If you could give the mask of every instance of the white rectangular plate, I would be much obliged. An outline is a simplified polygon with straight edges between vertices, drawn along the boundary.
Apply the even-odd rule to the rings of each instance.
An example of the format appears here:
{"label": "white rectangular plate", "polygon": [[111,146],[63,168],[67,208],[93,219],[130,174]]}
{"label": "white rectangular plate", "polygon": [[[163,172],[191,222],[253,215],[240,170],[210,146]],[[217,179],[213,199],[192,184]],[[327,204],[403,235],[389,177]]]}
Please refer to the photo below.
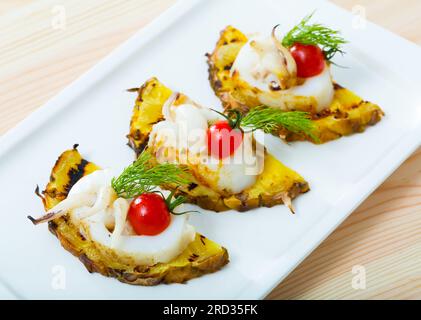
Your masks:
{"label": "white rectangular plate", "polygon": [[[3,227],[0,233],[0,280],[20,298],[99,298],[138,299],[263,298],[326,237],[420,145],[420,109],[421,65],[414,65],[421,55],[418,47],[370,23],[363,29],[355,28],[355,17],[325,1],[214,0],[210,1],[181,1],[40,109],[2,138],[0,148],[0,204]],[[283,162],[299,172],[309,181],[312,190],[295,201],[297,214],[292,216],[284,206],[264,208],[245,213],[230,212],[221,214],[209,213],[194,215],[191,221],[198,231],[228,248],[231,262],[222,271],[181,284],[146,287],[129,286],[96,274],[90,275],[78,260],[65,251],[48,231],[46,225],[35,227],[26,219],[27,214],[40,215],[44,210],[33,192],[36,184],[45,185],[55,160],[60,153],[77,142],[82,155],[104,167],[121,168],[133,160],[133,152],[125,145],[134,97],[124,90],[140,85],[151,76],[156,76],[169,87],[184,92],[200,103],[210,106],[220,106],[209,85],[204,53],[212,50],[220,32],[226,25],[231,24],[248,33],[257,31],[269,32],[274,25],[291,26],[317,8],[315,20],[341,30],[350,43],[346,48],[347,54],[335,61],[348,68],[333,68],[334,79],[366,99],[377,103],[387,112],[384,121],[364,132],[320,146],[300,142],[288,146],[269,136],[266,140],[270,150]],[[57,290],[56,276],[65,269],[65,290]]]}

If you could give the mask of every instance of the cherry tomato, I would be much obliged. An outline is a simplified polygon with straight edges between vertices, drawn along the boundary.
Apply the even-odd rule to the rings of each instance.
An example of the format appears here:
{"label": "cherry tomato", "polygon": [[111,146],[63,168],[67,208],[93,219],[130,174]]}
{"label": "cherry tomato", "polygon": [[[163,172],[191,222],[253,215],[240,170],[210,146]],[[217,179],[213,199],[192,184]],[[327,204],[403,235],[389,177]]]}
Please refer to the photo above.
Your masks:
{"label": "cherry tomato", "polygon": [[322,51],[318,46],[312,45],[307,45],[296,43],[289,49],[297,65],[297,76],[303,78],[307,78],[315,76],[319,74],[324,70],[325,66],[325,59],[324,55]]}
{"label": "cherry tomato", "polygon": [[225,120],[221,120],[210,126],[207,133],[208,141],[208,149],[211,155],[218,159],[222,159],[231,156],[235,151],[241,144],[243,139],[243,132],[239,129],[234,129],[230,126],[229,122]]}
{"label": "cherry tomato", "polygon": [[141,235],[153,236],[161,233],[167,228],[171,220],[170,213],[164,199],[160,194],[152,193],[143,193],[132,201],[128,212],[128,219],[136,234]]}

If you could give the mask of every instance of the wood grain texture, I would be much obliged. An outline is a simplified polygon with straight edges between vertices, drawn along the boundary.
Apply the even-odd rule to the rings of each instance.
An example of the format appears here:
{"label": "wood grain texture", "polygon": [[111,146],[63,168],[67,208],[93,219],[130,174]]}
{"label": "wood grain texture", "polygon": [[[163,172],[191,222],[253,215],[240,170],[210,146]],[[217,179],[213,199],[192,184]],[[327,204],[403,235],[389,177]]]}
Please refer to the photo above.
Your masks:
{"label": "wood grain texture", "polygon": [[[276,289],[267,298],[272,299],[421,299],[421,148],[408,160],[374,193]],[[109,0],[82,0],[62,1],[66,10],[67,24],[64,30],[51,28],[52,20],[58,9],[56,0],[9,0],[0,2],[0,134],[5,132],[87,70],[117,46],[175,2],[174,0],[131,0],[127,1]],[[365,7],[369,19],[421,45],[421,0],[335,0],[334,2],[350,10],[357,4]],[[365,266],[367,282],[366,290],[355,290],[352,286],[352,267]]]}

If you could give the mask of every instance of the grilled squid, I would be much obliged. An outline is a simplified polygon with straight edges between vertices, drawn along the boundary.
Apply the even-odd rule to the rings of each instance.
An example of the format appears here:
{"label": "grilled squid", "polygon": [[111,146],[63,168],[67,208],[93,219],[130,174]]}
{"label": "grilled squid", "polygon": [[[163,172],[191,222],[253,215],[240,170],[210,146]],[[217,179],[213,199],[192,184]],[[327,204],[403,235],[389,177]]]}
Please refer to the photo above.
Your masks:
{"label": "grilled squid", "polygon": [[305,78],[299,78],[297,75],[297,66],[295,61],[289,50],[282,45],[281,41],[277,38],[275,32],[277,27],[273,28],[270,38],[260,35],[252,36],[239,52],[231,68],[231,76],[234,84],[241,92],[248,89],[255,95],[261,104],[271,107],[278,108],[285,111],[298,110],[316,113],[321,111],[331,105],[334,94],[334,88],[330,70],[330,66],[326,63],[323,71],[316,76]]}
{"label": "grilled squid", "polygon": [[[53,220],[66,214],[70,218],[70,222],[79,228],[80,233],[87,239],[92,240],[105,255],[118,255],[122,261],[133,261],[139,265],[150,265],[169,262],[182,252],[195,237],[195,229],[187,223],[188,215],[171,215],[170,225],[160,234],[153,236],[136,235],[127,219],[130,200],[118,197],[112,188],[111,181],[113,176],[109,170],[98,170],[80,179],[71,189],[66,199],[55,206],[39,219],[30,219],[36,224]],[[181,206],[176,209],[182,210]]]}

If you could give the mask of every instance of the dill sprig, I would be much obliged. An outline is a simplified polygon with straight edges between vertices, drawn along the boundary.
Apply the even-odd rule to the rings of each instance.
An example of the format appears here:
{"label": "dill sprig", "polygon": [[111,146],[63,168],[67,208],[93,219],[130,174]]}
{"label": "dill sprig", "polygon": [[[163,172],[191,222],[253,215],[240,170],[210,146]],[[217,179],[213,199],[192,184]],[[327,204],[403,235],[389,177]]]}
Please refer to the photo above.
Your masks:
{"label": "dill sprig", "polygon": [[314,13],[312,13],[304,18],[301,22],[288,32],[282,41],[282,45],[286,47],[291,47],[296,43],[300,43],[306,45],[317,45],[321,47],[327,60],[331,60],[337,52],[344,54],[340,47],[347,42],[340,34],[340,31],[331,29],[321,24],[309,24],[309,20],[313,17]]}
{"label": "dill sprig", "polygon": [[170,212],[174,215],[182,215],[190,213],[199,213],[198,211],[192,210],[180,212],[175,212],[174,210],[180,205],[186,202],[187,198],[184,196],[175,196],[176,192],[177,192],[177,188],[176,188],[169,194],[167,198],[166,198],[162,195],[165,200],[165,201]]}
{"label": "dill sprig", "polygon": [[187,201],[187,197],[179,195],[176,195],[178,188],[179,187],[174,188],[167,197],[160,191],[156,190],[152,191],[152,192],[160,194],[164,200],[169,211],[171,213],[174,215],[182,215],[190,213],[198,213],[200,212],[195,210],[191,210],[180,212],[175,212],[174,210],[179,206]]}
{"label": "dill sprig", "polygon": [[151,192],[157,187],[161,185],[168,184],[184,185],[189,183],[189,175],[186,168],[179,165],[168,163],[155,164],[151,161],[153,156],[146,150],[140,154],[137,160],[123,171],[119,177],[113,178],[111,183],[113,188],[119,197],[122,197],[127,199],[136,197],[145,192]]}
{"label": "dill sprig", "polygon": [[308,112],[298,111],[292,111],[286,112],[279,109],[272,108],[263,106],[259,106],[250,110],[241,120],[241,126],[247,128],[254,130],[258,129],[262,130],[266,133],[272,134],[282,127],[291,132],[306,135],[316,141],[318,140],[314,134],[315,126],[310,118],[310,114]]}

